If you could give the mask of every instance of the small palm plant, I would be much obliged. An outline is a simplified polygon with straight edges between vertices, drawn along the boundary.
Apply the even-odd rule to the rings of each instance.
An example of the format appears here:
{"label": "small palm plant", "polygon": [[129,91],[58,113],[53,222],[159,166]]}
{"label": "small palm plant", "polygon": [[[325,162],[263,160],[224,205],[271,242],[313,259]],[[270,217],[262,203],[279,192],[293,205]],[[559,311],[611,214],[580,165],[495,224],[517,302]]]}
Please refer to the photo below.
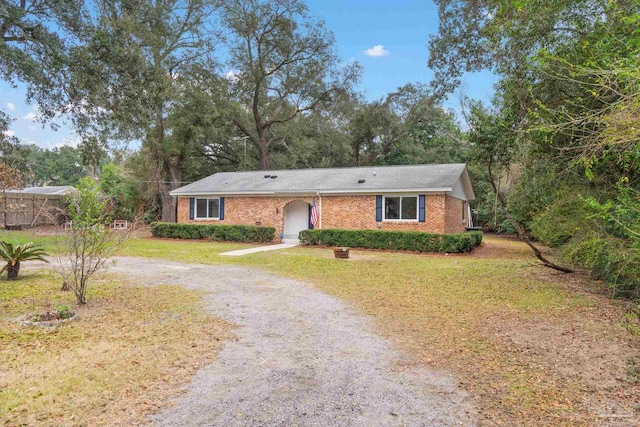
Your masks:
{"label": "small palm plant", "polygon": [[0,270],[1,275],[6,269],[7,273],[7,280],[16,280],[20,269],[21,262],[31,260],[42,260],[40,261],[49,262],[43,257],[49,254],[45,253],[44,249],[36,245],[32,241],[23,245],[15,244],[16,245],[2,241],[0,243],[0,258],[8,263]]}

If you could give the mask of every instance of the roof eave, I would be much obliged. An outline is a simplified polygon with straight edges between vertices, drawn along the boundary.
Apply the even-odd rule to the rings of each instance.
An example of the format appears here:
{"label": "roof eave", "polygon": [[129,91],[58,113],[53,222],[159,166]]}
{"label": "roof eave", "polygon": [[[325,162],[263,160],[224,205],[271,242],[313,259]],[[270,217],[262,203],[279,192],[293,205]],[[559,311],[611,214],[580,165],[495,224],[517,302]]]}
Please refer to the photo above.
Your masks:
{"label": "roof eave", "polygon": [[452,191],[452,187],[441,187],[437,188],[385,189],[358,189],[336,190],[306,190],[284,191],[244,191],[240,192],[236,191],[197,191],[181,192],[173,191],[169,194],[174,197],[181,196],[221,195],[254,196],[272,196],[295,195],[333,195],[356,194],[383,194],[394,193],[398,194],[403,193],[444,193]]}

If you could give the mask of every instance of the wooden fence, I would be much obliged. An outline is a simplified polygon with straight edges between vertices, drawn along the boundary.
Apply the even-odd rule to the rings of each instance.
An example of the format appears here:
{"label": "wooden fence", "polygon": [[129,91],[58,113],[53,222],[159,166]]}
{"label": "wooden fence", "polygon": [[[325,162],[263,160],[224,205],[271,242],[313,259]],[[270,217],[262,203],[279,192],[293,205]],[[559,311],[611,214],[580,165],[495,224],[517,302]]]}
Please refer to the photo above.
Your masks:
{"label": "wooden fence", "polygon": [[28,194],[17,192],[7,192],[3,194],[0,192],[0,224],[3,226],[25,226],[30,227],[52,225],[64,223],[66,219],[63,213],[62,206],[64,196],[59,195]]}

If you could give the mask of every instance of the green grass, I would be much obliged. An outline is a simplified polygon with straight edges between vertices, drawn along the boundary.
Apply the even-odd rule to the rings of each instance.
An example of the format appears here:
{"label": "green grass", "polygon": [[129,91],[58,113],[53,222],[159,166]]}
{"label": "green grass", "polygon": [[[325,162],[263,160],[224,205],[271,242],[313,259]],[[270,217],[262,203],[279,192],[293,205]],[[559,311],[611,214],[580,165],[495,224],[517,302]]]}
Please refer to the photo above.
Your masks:
{"label": "green grass", "polygon": [[[262,252],[240,257],[220,257],[219,253],[255,245],[145,238],[127,240],[117,255],[148,257],[188,263],[217,264],[232,264],[263,269],[281,275],[307,281],[326,293],[340,298],[375,319],[380,331],[414,356],[418,362],[451,371],[480,404],[482,416],[489,424],[518,425],[589,425],[597,417],[582,405],[590,386],[580,383],[579,372],[567,377],[544,359],[544,355],[535,355],[506,338],[513,330],[529,334],[531,324],[547,324],[561,328],[573,327],[585,320],[595,334],[622,342],[624,333],[618,324],[608,324],[597,317],[602,307],[595,308],[595,299],[562,285],[562,276],[545,276],[525,245],[516,241],[487,238],[482,248],[466,255],[415,254],[352,250],[350,260],[335,259],[329,248],[301,247],[271,252]],[[566,343],[559,336],[559,345],[573,351],[570,334]],[[29,297],[23,297],[23,304],[29,304]],[[596,304],[608,304],[604,298]]]}
{"label": "green grass", "polygon": [[[218,264],[224,262],[223,258],[217,257],[218,253],[255,247],[255,244],[216,242],[200,240],[195,241],[172,239],[160,239],[134,236],[124,242],[117,252],[117,256],[136,256],[169,259],[189,263]],[[56,250],[55,237],[38,235],[35,230],[15,231],[8,231],[0,230],[0,241],[17,242],[21,244],[32,242],[42,245],[49,254],[54,254]]]}
{"label": "green grass", "polygon": [[493,260],[481,260],[459,257],[427,256],[408,254],[376,255],[377,259],[358,259],[346,262],[327,257],[327,250],[300,248],[275,256],[264,253],[241,259],[237,262],[248,265],[258,265],[269,270],[322,284],[336,293],[346,294],[358,289],[375,288],[383,292],[417,294],[428,293],[432,299],[438,301],[438,307],[444,309],[461,309],[474,300],[487,309],[498,308],[520,308],[526,310],[544,309],[580,305],[585,301],[553,286],[516,274],[521,267],[520,262]]}
{"label": "green grass", "polygon": [[507,426],[541,419],[543,424],[559,424],[568,411],[580,411],[579,397],[574,400],[565,396],[578,396],[578,386],[555,375],[552,369],[545,368],[505,343],[487,327],[487,322],[507,328],[527,319],[555,318],[590,309],[594,301],[549,281],[541,280],[530,274],[532,259],[519,243],[495,241],[500,253],[485,258],[472,255],[428,255],[352,250],[350,260],[335,259],[329,248],[300,247],[273,252],[262,252],[240,257],[219,257],[219,253],[235,246],[203,242],[144,239],[129,242],[125,250],[127,254],[179,261],[212,264],[233,264],[260,268],[277,274],[310,282],[323,291],[345,300],[376,319],[381,331],[424,363],[453,371],[481,403],[484,415],[493,422],[503,422]]}
{"label": "green grass", "polygon": [[17,281],[7,281],[5,277],[0,278],[0,312],[8,316],[12,316],[45,309],[51,307],[55,304],[74,304],[76,300],[72,292],[60,292],[56,290],[56,283],[59,288],[60,279],[52,273],[43,271],[35,273],[26,271],[23,267]]}
{"label": "green grass", "polygon": [[10,243],[18,242],[20,244],[31,242],[36,243],[44,247],[46,251],[50,253],[54,251],[54,236],[44,236],[37,234],[35,230],[15,231],[0,230],[0,241],[6,241]]}
{"label": "green grass", "polygon": [[[553,309],[562,310],[588,305],[588,301],[553,284],[536,280],[524,273],[530,264],[522,260],[522,253],[515,251],[515,259],[485,258],[475,258],[471,256],[451,256],[390,253],[371,251],[351,251],[352,257],[349,261],[333,259],[330,249],[322,248],[302,247],[276,252],[263,252],[240,257],[220,257],[219,253],[256,246],[250,244],[146,238],[131,238],[116,253],[120,256],[135,256],[165,259],[178,262],[210,264],[234,264],[259,267],[277,273],[314,282],[335,293],[344,296],[356,290],[373,289],[389,293],[423,294],[427,293],[436,301],[438,310],[461,310],[472,301],[487,310],[506,309],[529,311]],[[32,241],[43,245],[53,251],[52,237],[40,237],[31,232],[1,232],[0,239],[16,240],[21,243]],[[513,242],[507,242],[509,252],[513,251]]]}
{"label": "green grass", "polygon": [[224,243],[198,240],[194,241],[174,239],[138,238],[134,237],[126,241],[117,252],[117,256],[135,256],[165,259],[188,263],[219,264],[224,262],[224,258],[218,257],[219,253],[241,249],[245,249],[255,247],[255,244],[234,243]]}
{"label": "green grass", "polygon": [[326,248],[301,247],[275,252],[262,252],[239,257],[219,257],[220,253],[240,249],[250,248],[256,245],[170,239],[141,238],[128,240],[117,253],[122,256],[135,256],[165,259],[178,262],[210,264],[234,264],[259,267],[273,272],[330,286],[336,292],[343,293],[350,289],[373,286],[393,292],[401,290],[408,292],[428,292],[439,300],[443,307],[460,308],[468,304],[469,300],[479,300],[481,305],[488,309],[497,307],[530,310],[554,308],[563,309],[588,304],[587,300],[547,283],[538,281],[518,273],[529,266],[520,259],[488,259],[459,256],[425,255],[351,250],[352,259],[346,261],[333,258],[331,250]]}

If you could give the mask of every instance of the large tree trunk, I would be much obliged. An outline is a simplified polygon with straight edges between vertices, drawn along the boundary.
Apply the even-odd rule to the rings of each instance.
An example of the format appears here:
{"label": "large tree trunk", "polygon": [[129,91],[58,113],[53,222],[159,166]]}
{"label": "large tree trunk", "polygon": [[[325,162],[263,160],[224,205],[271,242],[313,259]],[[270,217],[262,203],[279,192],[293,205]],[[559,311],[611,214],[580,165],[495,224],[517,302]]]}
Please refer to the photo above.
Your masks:
{"label": "large tree trunk", "polygon": [[170,188],[167,184],[164,172],[167,164],[163,150],[165,136],[164,109],[162,105],[159,105],[156,114],[156,127],[157,137],[155,141],[151,141],[151,157],[154,164],[154,179],[156,186],[156,190],[160,198],[161,220],[164,222],[176,222],[176,210],[175,206],[176,202],[173,197],[169,195]]}
{"label": "large tree trunk", "polygon": [[161,220],[164,222],[176,222],[176,199],[169,194],[169,190],[165,184],[164,189],[160,193],[161,202],[162,206],[161,207],[162,211],[161,216]]}
{"label": "large tree trunk", "polygon": [[178,156],[175,156],[171,159],[165,159],[164,166],[165,171],[169,178],[168,188],[166,186],[166,200],[163,199],[162,216],[164,222],[177,222],[177,198],[170,195],[169,192],[181,187],[183,174],[182,173],[185,160],[185,156],[182,154]]}
{"label": "large tree trunk", "polygon": [[268,142],[263,138],[261,138],[256,145],[258,150],[259,156],[259,166],[260,170],[268,170],[270,166],[269,159]]}
{"label": "large tree trunk", "polygon": [[169,185],[164,184],[164,194],[161,193],[162,207],[162,222],[176,222],[177,220],[176,214],[177,208],[177,198],[170,195],[169,193],[180,186],[182,178],[181,165],[172,165],[170,161],[165,161],[165,169],[169,177]]}

